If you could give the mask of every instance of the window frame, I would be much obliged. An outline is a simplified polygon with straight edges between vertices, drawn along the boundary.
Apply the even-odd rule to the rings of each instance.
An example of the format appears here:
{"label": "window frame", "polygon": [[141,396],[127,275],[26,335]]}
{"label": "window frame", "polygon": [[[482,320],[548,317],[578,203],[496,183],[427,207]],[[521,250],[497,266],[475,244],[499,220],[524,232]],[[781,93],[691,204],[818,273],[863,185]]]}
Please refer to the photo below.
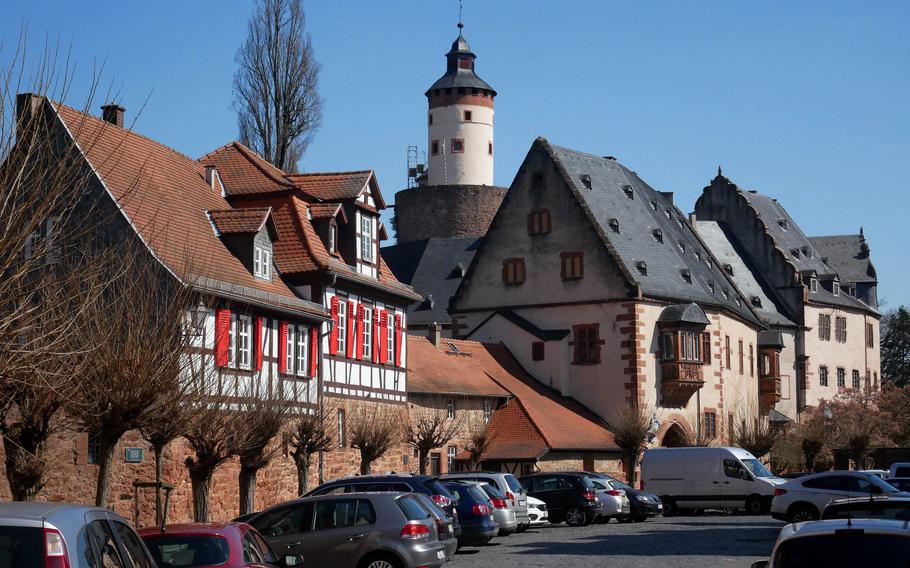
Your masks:
{"label": "window frame", "polygon": [[545,208],[538,208],[530,211],[528,215],[528,234],[532,236],[549,234],[552,229],[552,219],[549,209]]}
{"label": "window frame", "polygon": [[851,377],[852,381],[852,388],[857,390],[861,388],[860,374],[859,370],[853,368]]}
{"label": "window frame", "polygon": [[824,387],[828,387],[829,385],[828,369],[827,365],[819,365],[819,386]]}
{"label": "window frame", "polygon": [[561,274],[561,279],[564,281],[579,280],[584,278],[584,253],[580,251],[572,251],[570,252],[564,252],[560,253]]}
{"label": "window frame", "polygon": [[363,315],[362,351],[363,359],[368,360],[372,360],[373,339],[373,325],[374,309],[369,306],[364,306]]}
{"label": "window frame", "polygon": [[843,367],[836,367],[836,379],[838,388],[846,388],[846,369]]}
{"label": "window frame", "polygon": [[545,343],[542,341],[532,341],[531,357],[532,361],[543,361],[545,358]]}
{"label": "window frame", "polygon": [[338,320],[336,325],[337,329],[337,353],[339,353],[343,356],[346,356],[347,350],[346,350],[348,318],[347,315],[347,299],[339,296],[338,299]]}
{"label": "window frame", "polygon": [[297,359],[296,354],[296,348],[297,344],[296,337],[296,326],[289,323],[287,326],[286,349],[286,368],[285,370],[287,374],[295,374],[296,370],[296,363]]}
{"label": "window frame", "polygon": [[[465,140],[462,138],[453,138],[451,141],[451,153],[455,154],[458,153],[465,153]],[[456,149],[456,145],[460,145],[460,149]]]}
{"label": "window frame", "polygon": [[463,113],[463,121],[466,122],[473,122],[472,117],[473,119],[473,115],[472,110],[464,110]]}
{"label": "window frame", "polygon": [[337,441],[339,449],[347,446],[346,431],[346,411],[342,408],[337,409],[336,428]]}
{"label": "window frame", "polygon": [[[308,372],[309,346],[309,329],[301,325],[296,326],[295,372],[299,376],[306,376]],[[289,324],[289,334],[291,326]]]}
{"label": "window frame", "polygon": [[252,370],[252,347],[253,339],[252,316],[239,314],[236,318],[236,358],[235,363],[237,368],[245,370]]}
{"label": "window frame", "polygon": [[707,439],[712,439],[717,437],[717,414],[715,410],[706,409],[703,413],[703,420],[704,434]]}
{"label": "window frame", "polygon": [[602,360],[601,347],[604,343],[599,334],[599,323],[593,323],[589,324],[579,324],[573,326],[573,341],[570,343],[573,347],[573,359],[572,364],[577,365],[587,365],[600,364]]}
{"label": "window frame", "polygon": [[439,155],[440,145],[440,143],[438,139],[436,139],[431,141],[431,156],[434,156]]}
{"label": "window frame", "polygon": [[359,213],[360,219],[359,235],[360,241],[360,261],[372,264],[375,260],[374,242],[372,237],[373,233],[373,220],[372,216],[361,213]]}
{"label": "window frame", "polygon": [[448,399],[446,404],[447,420],[454,420],[456,416],[456,407],[454,399]]}
{"label": "window frame", "polygon": [[487,423],[490,421],[493,412],[492,403],[490,400],[483,400],[483,412],[484,422]]}
{"label": "window frame", "polygon": [[524,258],[507,258],[502,261],[502,280],[505,285],[510,286],[518,286],[524,283],[526,279],[526,268]]}
{"label": "window frame", "polygon": [[337,224],[333,218],[329,224],[329,253],[334,254],[337,252],[338,229]]}

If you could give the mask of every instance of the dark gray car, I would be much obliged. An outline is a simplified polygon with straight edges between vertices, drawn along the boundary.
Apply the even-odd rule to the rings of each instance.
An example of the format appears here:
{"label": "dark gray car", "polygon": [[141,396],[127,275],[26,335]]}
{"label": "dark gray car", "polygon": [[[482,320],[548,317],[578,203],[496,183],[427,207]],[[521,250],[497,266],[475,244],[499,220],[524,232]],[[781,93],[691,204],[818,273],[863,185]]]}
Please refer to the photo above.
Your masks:
{"label": "dark gray car", "polygon": [[372,493],[352,493],[311,496],[277,505],[250,518],[247,522],[257,528],[277,554],[298,554],[304,557],[305,566],[328,566],[333,568],[410,568],[419,566],[440,567],[447,561],[446,545],[440,541],[435,519],[413,493]]}
{"label": "dark gray car", "polygon": [[[0,504],[0,568],[43,568],[47,566],[67,565],[71,568],[120,567],[155,568],[155,563],[141,539],[127,521],[112,511],[92,506],[57,503],[14,502]],[[66,564],[59,562],[65,558]]]}

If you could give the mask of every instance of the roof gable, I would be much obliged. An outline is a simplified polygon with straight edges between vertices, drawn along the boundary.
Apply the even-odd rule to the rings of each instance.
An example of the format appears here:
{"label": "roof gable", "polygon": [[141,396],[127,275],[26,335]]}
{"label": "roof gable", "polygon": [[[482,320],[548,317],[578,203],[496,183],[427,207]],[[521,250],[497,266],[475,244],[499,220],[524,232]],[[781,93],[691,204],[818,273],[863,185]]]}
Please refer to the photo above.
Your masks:
{"label": "roof gable", "polygon": [[331,201],[356,200],[369,189],[377,203],[377,209],[384,209],[386,206],[372,170],[358,170],[358,171],[291,174],[287,176],[296,188],[322,201]]}
{"label": "roof gable", "polygon": [[259,208],[246,208],[213,210],[207,212],[216,231],[220,235],[250,233],[257,233],[263,228],[270,217],[272,207],[261,207]]}
{"label": "roof gable", "polygon": [[293,184],[287,179],[284,173],[250,149],[239,142],[234,141],[198,159],[203,165],[215,167],[218,171],[226,192],[229,196],[238,195],[252,195],[286,191],[292,188]]}
{"label": "roof gable", "polygon": [[408,375],[407,388],[409,393],[417,393],[441,395],[454,394],[459,395],[508,397],[509,393],[487,375],[483,368],[475,364],[472,357],[461,355],[449,349],[447,339],[440,340],[441,347],[437,348],[428,338],[421,336],[407,335],[407,369]]}

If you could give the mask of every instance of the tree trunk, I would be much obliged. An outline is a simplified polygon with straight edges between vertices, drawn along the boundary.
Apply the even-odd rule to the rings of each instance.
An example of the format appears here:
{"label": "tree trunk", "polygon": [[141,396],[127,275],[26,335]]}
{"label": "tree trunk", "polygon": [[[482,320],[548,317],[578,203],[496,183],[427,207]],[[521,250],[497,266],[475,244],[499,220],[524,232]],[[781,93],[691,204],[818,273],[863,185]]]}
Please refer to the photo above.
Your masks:
{"label": "tree trunk", "polygon": [[429,457],[429,452],[426,450],[418,448],[419,472],[420,475],[426,475],[428,467]]}
{"label": "tree trunk", "polygon": [[209,512],[208,508],[209,502],[209,495],[211,479],[211,472],[199,472],[197,473],[191,473],[192,492],[193,500],[193,509],[194,521],[198,523],[205,522],[209,522]]}
{"label": "tree trunk", "polygon": [[298,497],[302,496],[308,491],[308,471],[310,464],[311,458],[310,454],[305,454],[305,453],[298,458],[295,458],[295,463],[297,470],[297,478],[298,484],[297,493]]}
{"label": "tree trunk", "polygon": [[371,460],[369,459],[361,452],[360,475],[369,475],[371,472]]}
{"label": "tree trunk", "polygon": [[155,492],[155,512],[156,526],[163,526],[165,523],[164,514],[162,506],[161,488],[163,477],[163,447],[154,446],[155,469],[156,475],[155,479],[156,483]]}
{"label": "tree trunk", "polygon": [[111,440],[104,436],[100,436],[100,458],[97,482],[96,487],[96,496],[95,505],[99,507],[105,507],[109,499],[109,480],[116,440]]}
{"label": "tree trunk", "polygon": [[255,503],[256,483],[258,468],[254,468],[241,466],[239,474],[240,502],[240,515],[246,515],[252,513],[255,509]]}

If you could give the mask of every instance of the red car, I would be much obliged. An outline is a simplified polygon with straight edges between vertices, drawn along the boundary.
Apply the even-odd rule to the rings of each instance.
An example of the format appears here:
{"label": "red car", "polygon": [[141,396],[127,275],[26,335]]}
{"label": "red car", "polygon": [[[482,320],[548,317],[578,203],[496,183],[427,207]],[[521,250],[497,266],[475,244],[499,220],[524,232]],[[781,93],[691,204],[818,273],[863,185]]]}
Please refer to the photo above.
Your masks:
{"label": "red car", "polygon": [[159,568],[285,568],[302,566],[303,560],[300,556],[290,555],[279,558],[271,549],[263,537],[250,525],[240,522],[229,523],[181,524],[145,528],[138,531],[157,564]]}

